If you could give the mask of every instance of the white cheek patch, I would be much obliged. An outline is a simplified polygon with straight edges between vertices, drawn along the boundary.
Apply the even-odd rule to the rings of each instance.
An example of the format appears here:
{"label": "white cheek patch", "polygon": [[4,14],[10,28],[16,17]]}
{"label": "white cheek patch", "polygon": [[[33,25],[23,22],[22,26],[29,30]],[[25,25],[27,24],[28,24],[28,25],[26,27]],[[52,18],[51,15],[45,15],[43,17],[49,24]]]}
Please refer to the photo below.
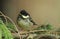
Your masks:
{"label": "white cheek patch", "polygon": [[27,16],[22,15],[23,18],[29,18],[28,14]]}

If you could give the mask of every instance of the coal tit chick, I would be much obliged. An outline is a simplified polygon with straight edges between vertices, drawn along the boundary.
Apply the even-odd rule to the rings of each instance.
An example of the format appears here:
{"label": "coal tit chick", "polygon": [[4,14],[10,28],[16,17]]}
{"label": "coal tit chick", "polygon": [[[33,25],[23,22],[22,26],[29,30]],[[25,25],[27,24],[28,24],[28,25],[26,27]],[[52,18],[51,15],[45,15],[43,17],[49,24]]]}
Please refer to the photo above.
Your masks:
{"label": "coal tit chick", "polygon": [[19,14],[18,13],[17,21],[18,25],[24,29],[28,30],[32,29],[30,27],[34,25],[37,25],[32,19],[29,13],[24,10],[21,10]]}

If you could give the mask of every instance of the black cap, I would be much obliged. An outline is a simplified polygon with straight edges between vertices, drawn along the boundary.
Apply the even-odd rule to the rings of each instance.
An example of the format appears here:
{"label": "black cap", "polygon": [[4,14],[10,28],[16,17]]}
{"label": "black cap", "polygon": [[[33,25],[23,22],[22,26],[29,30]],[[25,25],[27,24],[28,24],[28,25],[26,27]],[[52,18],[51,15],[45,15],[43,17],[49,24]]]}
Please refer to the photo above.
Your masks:
{"label": "black cap", "polygon": [[20,13],[21,14],[26,16],[29,15],[25,10],[21,10]]}

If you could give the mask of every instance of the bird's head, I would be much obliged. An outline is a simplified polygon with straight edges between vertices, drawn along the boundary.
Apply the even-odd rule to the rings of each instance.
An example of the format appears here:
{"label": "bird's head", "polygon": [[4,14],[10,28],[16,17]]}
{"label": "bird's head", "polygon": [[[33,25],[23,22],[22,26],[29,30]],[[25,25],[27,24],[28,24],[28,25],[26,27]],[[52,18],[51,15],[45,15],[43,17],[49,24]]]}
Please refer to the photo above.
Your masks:
{"label": "bird's head", "polygon": [[29,14],[24,10],[21,10],[20,13],[23,18],[29,18]]}

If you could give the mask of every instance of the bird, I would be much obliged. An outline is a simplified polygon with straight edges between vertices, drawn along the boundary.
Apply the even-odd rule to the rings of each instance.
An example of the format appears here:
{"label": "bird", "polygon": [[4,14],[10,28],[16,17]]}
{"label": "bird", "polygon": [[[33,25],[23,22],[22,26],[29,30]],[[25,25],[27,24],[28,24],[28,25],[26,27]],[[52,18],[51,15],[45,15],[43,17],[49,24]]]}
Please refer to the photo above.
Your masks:
{"label": "bird", "polygon": [[23,9],[23,11],[22,9],[18,15],[17,19],[17,23],[22,29],[26,30],[30,30],[31,28],[31,26],[36,25],[37,25],[33,20],[30,15],[27,11]]}

